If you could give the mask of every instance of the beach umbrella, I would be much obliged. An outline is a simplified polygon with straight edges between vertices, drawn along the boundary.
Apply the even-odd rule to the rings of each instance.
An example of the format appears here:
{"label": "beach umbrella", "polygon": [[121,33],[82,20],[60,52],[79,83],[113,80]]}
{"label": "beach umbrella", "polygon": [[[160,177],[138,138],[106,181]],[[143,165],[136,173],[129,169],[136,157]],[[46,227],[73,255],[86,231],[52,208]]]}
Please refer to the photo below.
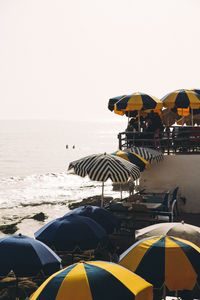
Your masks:
{"label": "beach umbrella", "polygon": [[145,170],[145,169],[149,169],[149,162],[142,157],[138,155],[138,154],[134,152],[131,152],[119,150],[112,153],[110,154],[118,156],[134,164],[139,167],[139,168],[141,172]]}
{"label": "beach umbrella", "polygon": [[102,193],[101,206],[103,206],[104,184],[109,178],[112,182],[119,183],[123,183],[127,182],[130,178],[134,181],[140,177],[140,172],[139,168],[135,165],[127,161],[120,157],[109,154],[103,153],[105,154],[93,154],[70,163],[68,170],[73,169],[76,174],[83,177],[88,175],[91,180],[98,181],[102,181]]}
{"label": "beach umbrella", "polygon": [[84,206],[81,206],[67,213],[64,217],[68,217],[70,215],[77,215],[89,217],[95,221],[103,227],[107,233],[111,233],[115,230],[114,229],[119,227],[119,219],[107,210],[97,206],[88,205]]}
{"label": "beach umbrella", "polygon": [[[176,90],[167,94],[161,100],[163,104],[163,106],[167,108],[171,108],[184,109],[191,108],[191,112],[193,116],[193,109],[199,109],[200,107],[200,94],[197,93],[191,90],[181,89],[180,90]],[[192,127],[193,125],[193,118],[192,120]]]}
{"label": "beach umbrella", "polygon": [[163,154],[162,153],[151,148],[141,147],[136,147],[134,146],[129,149],[126,149],[127,152],[130,152],[138,154],[140,156],[150,163],[157,162],[157,163],[163,160],[164,158]]}
{"label": "beach umbrella", "polygon": [[[114,109],[114,105],[121,99],[126,95],[121,95],[123,96],[119,96],[112,98],[110,98],[108,104],[108,109],[111,111],[115,110]],[[122,114],[124,114],[123,112]]]}
{"label": "beach umbrella", "polygon": [[200,248],[194,244],[186,240],[170,236],[161,236],[157,237],[153,237],[144,239],[134,244],[119,257],[119,264],[134,272],[146,280],[153,284],[154,288],[159,288],[166,286],[170,291],[187,290],[192,290],[199,279],[200,273]]}
{"label": "beach umbrella", "polygon": [[200,89],[190,89],[190,90],[196,92],[194,93],[200,94]]}
{"label": "beach umbrella", "polygon": [[102,261],[91,261],[89,262],[82,262],[74,264],[53,275],[44,282],[36,291],[32,296],[30,300],[60,300],[62,299],[69,300],[73,299],[78,300],[123,300],[128,300],[132,299],[139,300],[143,299],[148,300],[153,300],[153,292],[152,285],[140,277],[126,269],[116,264]]}
{"label": "beach umbrella", "polygon": [[138,230],[136,230],[135,234],[136,240],[139,240],[150,237],[164,235],[177,237],[188,240],[189,241],[200,247],[200,227],[188,224],[183,221],[181,222],[172,222],[166,223],[168,222],[162,223],[154,224]]}
{"label": "beach umbrella", "polygon": [[163,106],[162,102],[160,100],[153,96],[143,93],[138,92],[130,95],[125,96],[119,100],[119,101],[114,104],[114,110],[117,111],[121,111],[125,113],[127,111],[133,111],[137,110],[138,112],[138,122],[139,132],[140,130],[140,114],[142,110],[150,110],[161,109]]}
{"label": "beach umbrella", "polygon": [[20,235],[16,235],[0,238],[0,276],[6,276],[11,271],[13,271],[16,277],[16,294],[18,294],[18,277],[24,277],[35,276],[41,271],[43,271],[45,275],[49,275],[61,269],[61,259],[47,246],[41,242],[27,236],[19,234]]}
{"label": "beach umbrella", "polygon": [[88,217],[77,215],[64,216],[64,217],[53,220],[46,224],[36,232],[34,234],[35,238],[50,246],[53,246],[56,250],[61,251],[66,251],[64,250],[73,251],[77,246],[82,250],[86,250],[95,249],[99,244],[104,245],[107,240],[107,235],[103,227],[96,222],[92,219]]}

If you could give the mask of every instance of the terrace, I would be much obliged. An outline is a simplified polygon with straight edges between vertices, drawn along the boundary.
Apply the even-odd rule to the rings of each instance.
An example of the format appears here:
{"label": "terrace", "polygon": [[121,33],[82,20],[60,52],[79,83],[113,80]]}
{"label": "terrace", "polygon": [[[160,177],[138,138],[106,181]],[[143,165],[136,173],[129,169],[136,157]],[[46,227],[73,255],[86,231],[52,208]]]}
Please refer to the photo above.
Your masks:
{"label": "terrace", "polygon": [[169,127],[165,127],[164,132],[158,134],[148,132],[148,138],[146,132],[121,132],[118,134],[119,144],[119,149],[124,150],[130,148],[134,146],[141,147],[146,147],[155,149],[159,150],[168,155],[173,154],[200,154],[200,126],[194,126],[196,127],[188,126],[171,126]]}

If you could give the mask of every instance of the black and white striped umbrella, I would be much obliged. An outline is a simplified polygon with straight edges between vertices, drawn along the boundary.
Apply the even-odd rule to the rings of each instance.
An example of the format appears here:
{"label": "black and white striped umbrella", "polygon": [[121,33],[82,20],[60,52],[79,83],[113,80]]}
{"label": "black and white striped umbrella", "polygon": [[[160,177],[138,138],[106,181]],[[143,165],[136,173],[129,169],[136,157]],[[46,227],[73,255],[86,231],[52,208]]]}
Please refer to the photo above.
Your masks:
{"label": "black and white striped umbrella", "polygon": [[130,147],[132,148],[125,150],[128,151],[134,152],[142,157],[146,160],[150,162],[151,163],[157,161],[155,162],[159,162],[162,161],[164,157],[162,153],[153,149],[149,148],[137,147]]}
{"label": "black and white striped umbrella", "polygon": [[98,181],[102,181],[102,205],[103,203],[103,198],[104,182],[109,179],[116,183],[123,183],[127,182],[130,177],[134,181],[140,177],[140,171],[138,167],[122,158],[104,153],[106,154],[93,154],[70,163],[68,170],[73,169],[76,174],[83,177],[88,175],[91,180]]}

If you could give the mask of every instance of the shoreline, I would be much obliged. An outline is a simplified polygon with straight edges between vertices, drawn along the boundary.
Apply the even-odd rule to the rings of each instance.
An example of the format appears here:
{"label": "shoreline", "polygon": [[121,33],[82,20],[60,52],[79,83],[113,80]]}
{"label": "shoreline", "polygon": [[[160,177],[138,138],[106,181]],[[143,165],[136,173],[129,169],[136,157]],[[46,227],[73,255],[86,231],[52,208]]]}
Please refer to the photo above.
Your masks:
{"label": "shoreline", "polygon": [[[26,235],[30,237],[34,237],[34,232],[35,232],[47,223],[57,218],[61,217],[72,209],[78,207],[82,205],[95,205],[100,206],[101,198],[100,194],[95,196],[88,197],[78,201],[73,201],[61,202],[64,204],[58,204],[54,203],[35,206],[36,205],[25,207],[20,207],[12,209],[1,209],[0,211],[2,211],[6,217],[1,217],[0,224],[0,238],[15,234],[20,234]],[[1,227],[5,226],[10,232],[6,234],[1,231]],[[109,201],[115,199],[112,197],[104,197],[105,201]],[[34,215],[43,214],[40,218],[34,219]],[[16,231],[14,225],[18,228]]]}

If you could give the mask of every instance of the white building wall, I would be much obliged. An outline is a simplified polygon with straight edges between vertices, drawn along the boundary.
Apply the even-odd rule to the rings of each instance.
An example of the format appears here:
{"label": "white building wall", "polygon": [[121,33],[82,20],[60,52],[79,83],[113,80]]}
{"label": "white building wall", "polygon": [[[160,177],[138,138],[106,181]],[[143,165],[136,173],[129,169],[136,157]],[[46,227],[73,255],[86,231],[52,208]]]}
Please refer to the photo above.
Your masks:
{"label": "white building wall", "polygon": [[[171,191],[177,186],[179,186],[179,207],[183,212],[190,213],[200,213],[200,155],[168,155],[164,156],[164,161],[157,163],[152,164],[150,170],[145,170],[142,174],[140,182],[140,187],[141,189],[145,188],[147,192],[148,191]],[[180,197],[184,197],[186,200],[186,204],[184,205]]]}

